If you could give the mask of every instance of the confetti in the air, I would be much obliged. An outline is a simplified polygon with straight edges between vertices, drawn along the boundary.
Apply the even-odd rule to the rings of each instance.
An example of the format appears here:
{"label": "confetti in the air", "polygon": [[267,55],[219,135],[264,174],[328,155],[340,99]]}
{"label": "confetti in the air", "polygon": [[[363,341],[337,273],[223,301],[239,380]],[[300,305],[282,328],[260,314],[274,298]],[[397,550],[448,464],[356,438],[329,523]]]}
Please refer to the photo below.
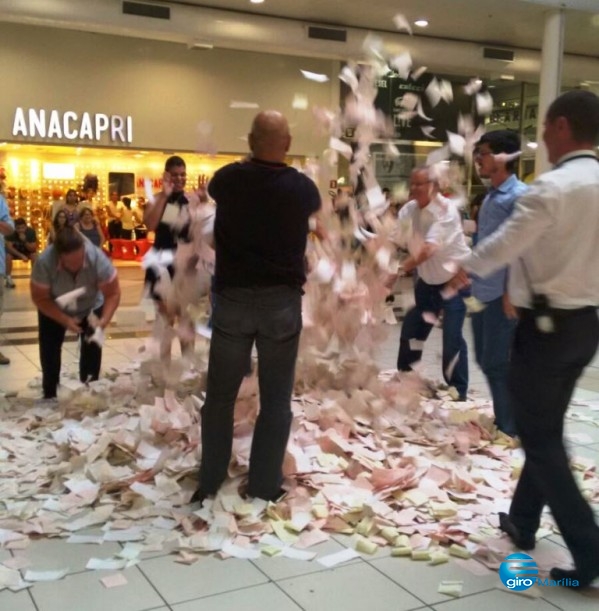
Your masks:
{"label": "confetti in the air", "polygon": [[468,84],[464,86],[464,90],[466,94],[472,96],[480,91],[483,84],[483,80],[476,78],[470,80]]}
{"label": "confetti in the air", "polygon": [[492,97],[489,92],[476,93],[476,104],[477,112],[481,115],[485,116],[490,115],[493,109],[493,101]]}
{"label": "confetti in the air", "polygon": [[397,13],[393,18],[393,22],[396,28],[400,31],[405,31],[412,35],[412,29],[410,23],[406,17],[402,14]]}
{"label": "confetti in the air", "polygon": [[412,65],[412,58],[408,52],[405,52],[392,58],[389,63],[392,68],[394,68],[399,75],[401,79],[407,80],[409,76]]}
{"label": "confetti in the air", "polygon": [[329,77],[325,74],[320,73],[316,73],[311,71],[300,69],[300,71],[305,78],[316,82],[323,83],[329,81]]}

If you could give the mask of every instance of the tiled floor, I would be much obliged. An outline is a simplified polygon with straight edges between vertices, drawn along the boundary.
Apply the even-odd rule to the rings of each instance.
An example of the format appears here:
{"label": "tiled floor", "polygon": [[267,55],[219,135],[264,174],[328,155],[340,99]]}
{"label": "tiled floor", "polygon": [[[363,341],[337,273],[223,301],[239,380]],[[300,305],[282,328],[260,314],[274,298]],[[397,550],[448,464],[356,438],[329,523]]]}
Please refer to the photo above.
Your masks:
{"label": "tiled floor", "polygon": [[[114,571],[89,571],[84,568],[89,557],[109,558],[120,544],[114,543],[95,545],[70,545],[61,539],[42,539],[33,542],[27,550],[20,552],[0,549],[0,563],[13,556],[24,555],[37,571],[69,567],[69,572],[62,580],[38,584],[22,592],[0,591],[0,611],[104,611],[111,608],[120,611],[172,611],[286,610],[403,611],[425,609],[444,611],[502,611],[507,608],[535,611],[598,609],[599,588],[581,594],[558,588],[541,587],[538,599],[509,593],[496,574],[481,567],[481,574],[474,575],[454,561],[436,567],[391,556],[382,550],[373,556],[363,556],[333,569],[326,569],[317,563],[273,557],[254,560],[221,560],[209,555],[190,566],[174,563],[167,550],[145,555],[138,565],[123,571],[127,584],[119,587],[105,588],[99,580]],[[35,329],[36,317],[27,297],[27,277],[17,278],[18,288],[7,292],[5,312],[1,325],[0,344],[20,338],[22,342],[0,348],[13,361],[0,369],[0,390],[6,392],[22,390],[39,372]],[[147,330],[148,326],[140,315],[141,273],[135,268],[121,270],[125,294],[119,322],[112,327],[113,335]],[[599,461],[599,429],[594,423],[569,421],[567,428],[573,453]],[[103,366],[120,367],[128,363],[143,339],[118,337],[107,341]],[[575,398],[599,402],[599,356],[580,381]],[[440,378],[440,331],[435,329],[425,348],[425,374],[433,378]],[[389,328],[389,336],[380,349],[379,362],[382,368],[392,368],[395,362],[400,325]],[[353,545],[350,537],[335,534],[333,539],[311,550],[322,556]],[[462,597],[454,599],[437,592],[441,580],[459,580],[464,582]],[[540,542],[538,553],[565,549],[559,536],[554,536]],[[473,364],[471,368],[471,388],[486,394],[484,379]],[[66,367],[75,366],[76,345],[65,344],[64,361]],[[469,321],[465,332],[470,342]]]}

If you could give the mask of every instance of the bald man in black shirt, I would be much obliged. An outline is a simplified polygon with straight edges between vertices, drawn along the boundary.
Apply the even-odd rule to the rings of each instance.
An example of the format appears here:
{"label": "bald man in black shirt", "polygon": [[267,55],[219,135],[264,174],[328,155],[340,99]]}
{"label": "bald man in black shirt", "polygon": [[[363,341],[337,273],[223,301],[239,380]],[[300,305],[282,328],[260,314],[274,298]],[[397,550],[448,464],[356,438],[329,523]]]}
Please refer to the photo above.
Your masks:
{"label": "bald man in black shirt", "polygon": [[320,197],[315,183],[284,162],[291,142],[287,120],[277,111],[264,111],[255,117],[249,137],[251,155],[246,161],[229,164],[216,172],[207,189],[217,203],[214,233],[216,254],[214,290],[213,330],[210,351],[206,400],[202,410],[202,457],[199,488],[191,500],[198,501],[215,494],[226,477],[232,449],[234,404],[255,342],[257,350],[260,397],[260,410],[255,426],[250,459],[248,495],[268,500],[276,499],[281,493],[282,465],[292,420],[291,401],[299,339],[302,326],[301,309],[302,286],[305,281],[304,257],[310,217],[320,208]]}

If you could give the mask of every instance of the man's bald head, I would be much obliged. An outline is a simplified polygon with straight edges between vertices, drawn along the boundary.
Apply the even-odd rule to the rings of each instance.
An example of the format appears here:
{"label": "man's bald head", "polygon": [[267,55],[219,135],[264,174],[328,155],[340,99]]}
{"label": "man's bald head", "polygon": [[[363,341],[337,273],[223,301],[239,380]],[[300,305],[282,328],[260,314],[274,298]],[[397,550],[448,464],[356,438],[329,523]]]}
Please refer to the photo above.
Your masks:
{"label": "man's bald head", "polygon": [[261,112],[255,117],[252,126],[248,139],[253,156],[266,161],[283,162],[290,146],[291,140],[287,119],[278,111],[270,110]]}

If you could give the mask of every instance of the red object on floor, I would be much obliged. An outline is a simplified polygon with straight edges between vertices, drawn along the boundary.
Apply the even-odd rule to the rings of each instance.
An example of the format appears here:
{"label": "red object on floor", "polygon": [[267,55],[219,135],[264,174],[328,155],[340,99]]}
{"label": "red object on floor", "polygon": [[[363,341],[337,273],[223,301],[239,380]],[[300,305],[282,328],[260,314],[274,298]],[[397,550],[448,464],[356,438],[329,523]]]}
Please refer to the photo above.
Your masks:
{"label": "red object on floor", "polygon": [[123,240],[119,239],[110,239],[111,251],[111,255],[113,259],[123,259],[122,244]]}
{"label": "red object on floor", "polygon": [[140,260],[151,247],[153,245],[146,239],[141,239],[139,240],[135,240],[135,246],[137,250],[137,259]]}
{"label": "red object on floor", "polygon": [[135,250],[134,248],[135,244],[133,240],[127,240],[121,239],[120,242],[122,256],[120,257],[124,260],[135,260]]}

